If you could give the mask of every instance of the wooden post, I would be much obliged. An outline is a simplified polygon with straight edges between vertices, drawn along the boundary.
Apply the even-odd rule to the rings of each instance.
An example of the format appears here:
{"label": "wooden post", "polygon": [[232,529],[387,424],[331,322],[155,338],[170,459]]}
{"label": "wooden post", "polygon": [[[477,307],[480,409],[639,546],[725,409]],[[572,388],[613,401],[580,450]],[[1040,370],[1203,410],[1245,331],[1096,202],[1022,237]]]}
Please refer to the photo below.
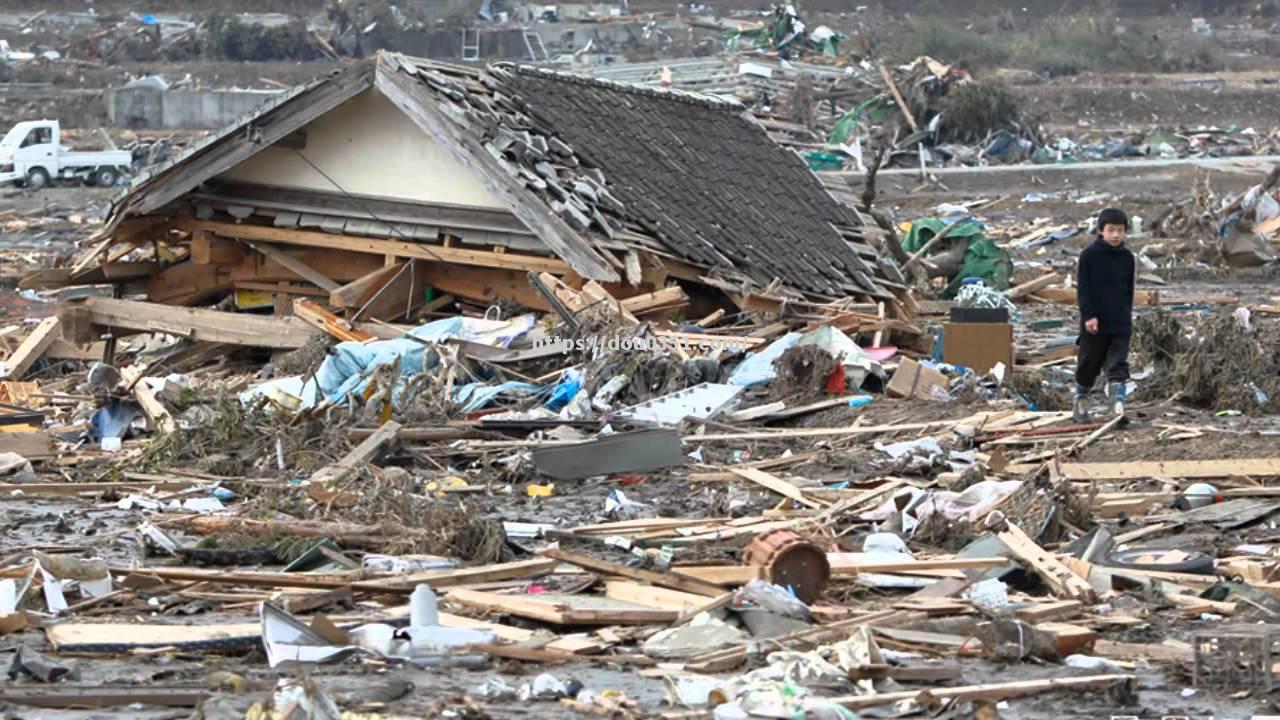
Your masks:
{"label": "wooden post", "polygon": [[913,132],[918,132],[920,129],[917,122],[883,62],[879,62],[879,68],[880,72],[894,99],[906,120],[907,120]]}

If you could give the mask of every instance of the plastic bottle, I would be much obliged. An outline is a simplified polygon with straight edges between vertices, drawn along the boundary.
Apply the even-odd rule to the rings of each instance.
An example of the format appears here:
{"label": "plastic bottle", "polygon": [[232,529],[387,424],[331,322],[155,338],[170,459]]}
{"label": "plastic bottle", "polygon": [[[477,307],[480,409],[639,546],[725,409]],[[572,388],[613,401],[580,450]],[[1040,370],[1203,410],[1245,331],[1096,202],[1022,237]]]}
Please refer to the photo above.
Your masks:
{"label": "plastic bottle", "polygon": [[420,584],[415,587],[410,599],[410,627],[431,627],[439,625],[438,616],[437,598],[429,586],[425,584]]}

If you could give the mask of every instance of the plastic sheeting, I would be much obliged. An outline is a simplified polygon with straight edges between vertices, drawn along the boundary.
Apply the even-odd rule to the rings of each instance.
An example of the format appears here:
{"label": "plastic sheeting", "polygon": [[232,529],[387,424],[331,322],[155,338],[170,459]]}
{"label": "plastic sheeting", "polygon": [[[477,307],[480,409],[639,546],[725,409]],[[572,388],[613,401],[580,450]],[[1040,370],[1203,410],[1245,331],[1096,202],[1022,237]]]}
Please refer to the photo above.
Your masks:
{"label": "plastic sheeting", "polygon": [[[338,344],[316,374],[318,388],[323,396],[336,402],[345,398],[350,392],[362,392],[368,381],[367,376],[376,367],[399,362],[399,372],[402,377],[414,376],[434,366],[436,359],[424,344],[408,337],[367,343],[345,342]],[[508,347],[512,341],[529,331],[536,322],[532,314],[505,321],[493,321],[471,318],[457,317],[438,320],[410,331],[412,337],[432,343],[438,343],[455,338],[502,348]]]}
{"label": "plastic sheeting", "polygon": [[[496,321],[458,317],[443,319],[416,328],[408,333],[417,340],[406,337],[366,343],[346,342],[338,344],[324,361],[313,379],[305,380],[300,376],[281,378],[257,385],[239,396],[243,403],[265,397],[291,411],[313,407],[325,398],[341,404],[349,394],[364,392],[371,371],[381,366],[398,363],[401,379],[414,376],[434,366],[437,360],[428,343],[437,344],[453,338],[505,349],[535,326],[536,320],[531,314],[504,321]],[[473,411],[485,406],[501,393],[539,391],[541,386],[511,382],[496,386],[479,383],[460,386],[454,390],[454,399],[463,405],[464,411]]]}
{"label": "plastic sheeting", "polygon": [[729,376],[727,383],[733,385],[738,385],[750,388],[766,384],[776,378],[776,372],[773,367],[773,362],[780,357],[786,350],[799,342],[802,337],[801,333],[789,333],[771,343],[762,350],[751,354],[739,364]]}
{"label": "plastic sheeting", "polygon": [[130,404],[112,401],[98,409],[91,419],[88,432],[91,439],[99,441],[105,438],[125,438],[128,434],[133,421],[138,415],[137,409]]}
{"label": "plastic sheeting", "polygon": [[760,351],[750,355],[737,366],[728,378],[728,384],[743,386],[748,388],[766,384],[777,378],[773,364],[786,350],[794,346],[812,345],[820,347],[836,358],[841,358],[845,368],[848,386],[852,389],[860,386],[868,374],[882,374],[878,363],[843,332],[830,326],[825,326],[805,334],[789,333],[770,344]]}
{"label": "plastic sheeting", "polygon": [[804,334],[796,344],[798,346],[813,345],[821,348],[840,361],[845,368],[849,388],[860,387],[868,374],[878,374],[878,365],[867,353],[843,332],[831,326],[823,326],[811,332]]}
{"label": "plastic sheeting", "polygon": [[543,390],[542,386],[516,381],[509,381],[496,386],[492,386],[482,383],[472,383],[456,389],[453,396],[454,402],[461,404],[463,412],[474,412],[486,406],[499,396],[508,393],[530,393]]}

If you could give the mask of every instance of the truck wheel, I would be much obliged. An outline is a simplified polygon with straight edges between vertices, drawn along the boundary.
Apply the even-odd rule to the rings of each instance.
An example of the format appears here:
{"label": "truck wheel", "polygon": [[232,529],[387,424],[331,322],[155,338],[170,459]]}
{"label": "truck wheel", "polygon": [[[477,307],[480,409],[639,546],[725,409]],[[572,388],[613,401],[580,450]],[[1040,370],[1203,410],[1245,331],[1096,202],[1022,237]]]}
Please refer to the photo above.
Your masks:
{"label": "truck wheel", "polygon": [[47,171],[43,168],[37,167],[28,171],[26,178],[26,187],[30,189],[40,189],[46,187],[50,181],[50,177]]}
{"label": "truck wheel", "polygon": [[105,167],[97,170],[92,178],[94,185],[101,187],[111,187],[115,185],[119,178],[119,173],[113,168]]}

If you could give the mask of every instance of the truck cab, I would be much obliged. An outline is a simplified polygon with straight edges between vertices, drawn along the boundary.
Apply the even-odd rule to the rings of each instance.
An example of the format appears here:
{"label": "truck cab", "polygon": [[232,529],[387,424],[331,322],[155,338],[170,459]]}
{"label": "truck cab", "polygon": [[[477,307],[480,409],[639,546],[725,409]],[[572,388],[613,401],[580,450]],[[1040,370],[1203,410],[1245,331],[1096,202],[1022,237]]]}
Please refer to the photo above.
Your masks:
{"label": "truck cab", "polygon": [[114,185],[132,165],[132,154],[126,151],[78,152],[62,147],[59,121],[54,120],[22,121],[13,126],[0,141],[0,183],[13,182],[35,189],[43,188],[55,179],[78,179],[87,183],[107,186]]}
{"label": "truck cab", "polygon": [[33,173],[33,187],[43,187],[56,172],[57,162],[57,138],[61,135],[57,121],[29,121],[16,124],[0,142],[0,181],[26,181],[29,172]]}

